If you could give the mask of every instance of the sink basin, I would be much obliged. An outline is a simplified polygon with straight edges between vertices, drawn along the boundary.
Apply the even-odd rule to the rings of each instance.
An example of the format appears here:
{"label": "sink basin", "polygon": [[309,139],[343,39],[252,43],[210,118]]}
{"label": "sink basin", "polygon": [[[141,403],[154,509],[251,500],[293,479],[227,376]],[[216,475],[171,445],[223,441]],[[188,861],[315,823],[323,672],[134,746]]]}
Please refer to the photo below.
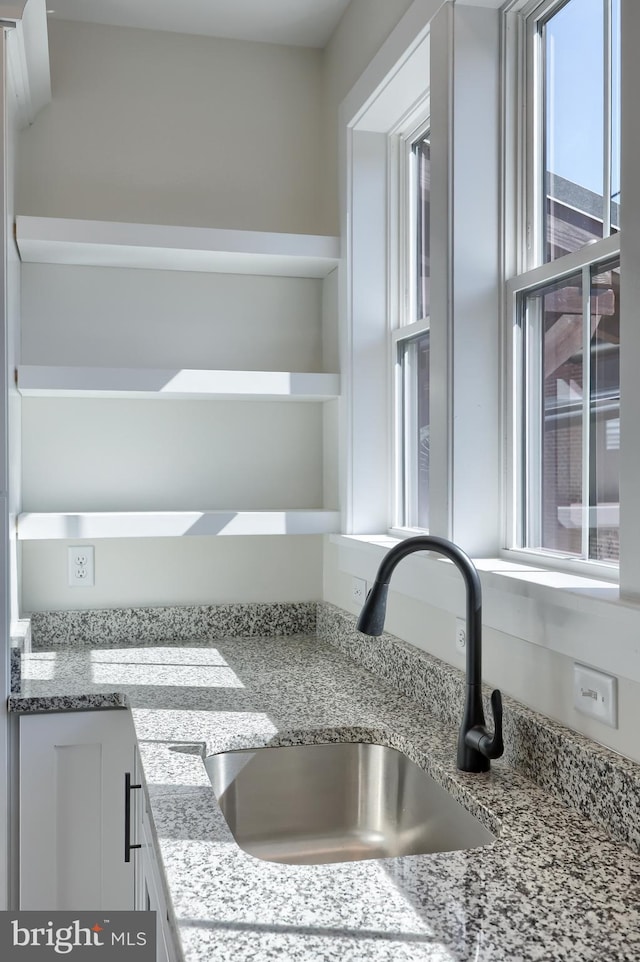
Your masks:
{"label": "sink basin", "polygon": [[399,751],[378,745],[354,743],[334,743],[288,747],[272,747],[246,751],[233,751],[207,757],[204,761],[219,805],[238,845],[247,853],[267,861],[295,864],[314,864],[400,856],[467,849],[491,843],[496,837],[447,793],[445,789]]}

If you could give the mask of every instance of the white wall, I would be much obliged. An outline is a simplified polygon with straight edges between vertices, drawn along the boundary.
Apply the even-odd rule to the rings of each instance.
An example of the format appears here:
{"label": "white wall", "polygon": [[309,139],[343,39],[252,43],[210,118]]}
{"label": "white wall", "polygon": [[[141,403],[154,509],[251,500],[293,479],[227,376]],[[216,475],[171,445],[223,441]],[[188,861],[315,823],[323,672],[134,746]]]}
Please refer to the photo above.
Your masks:
{"label": "white wall", "polygon": [[253,602],[283,602],[320,600],[322,580],[322,536],[246,536],[217,538],[200,537],[102,540],[95,543],[96,584],[94,588],[70,588],[67,583],[67,548],[73,541],[23,542],[24,573],[23,604],[27,611]]}
{"label": "white wall", "polygon": [[411,5],[412,0],[352,0],[324,51],[323,73],[325,153],[326,173],[325,189],[327,210],[333,223],[339,224],[338,188],[339,182],[337,161],[338,153],[338,110],[342,101],[402,16]]}
{"label": "white wall", "polygon": [[322,408],[320,404],[281,402],[93,399],[29,398],[23,399],[23,511],[112,511],[317,508],[323,506]]}
{"label": "white wall", "polygon": [[49,24],[53,101],[21,137],[17,211],[21,214],[331,234],[324,201],[323,172],[325,161],[321,113],[322,53],[316,50],[51,20]]}
{"label": "white wall", "polygon": [[27,364],[77,365],[248,370],[321,371],[323,367],[322,281],[313,279],[31,264],[25,264],[22,270],[22,363]]}

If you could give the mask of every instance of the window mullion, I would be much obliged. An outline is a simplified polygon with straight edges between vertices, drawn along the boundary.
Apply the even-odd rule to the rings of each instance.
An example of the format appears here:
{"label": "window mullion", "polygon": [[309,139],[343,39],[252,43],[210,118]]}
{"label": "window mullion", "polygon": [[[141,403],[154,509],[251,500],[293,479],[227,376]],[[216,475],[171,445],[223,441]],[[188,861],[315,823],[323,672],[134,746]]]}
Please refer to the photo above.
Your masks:
{"label": "window mullion", "polygon": [[[542,262],[543,240],[543,219],[540,214],[544,191],[542,187],[543,176],[541,159],[542,155],[535,151],[526,151],[526,235],[524,239],[525,269],[531,269]],[[527,23],[527,45],[532,54],[527,59],[526,84],[526,101],[535,106],[528,112],[527,135],[528,143],[541,143],[544,136],[544,127],[541,107],[544,97],[544,72],[541,67],[541,37],[538,25],[533,19]]]}
{"label": "window mullion", "polygon": [[542,341],[542,312],[540,302],[536,300],[526,306],[525,329],[525,347],[526,355],[525,364],[526,376],[525,421],[524,434],[526,449],[524,453],[526,466],[525,497],[525,528],[527,544],[539,546],[542,542],[542,426],[544,400],[542,386],[542,362],[540,348]]}
{"label": "window mullion", "polygon": [[402,495],[402,513],[401,524],[406,527],[410,509],[410,484],[408,451],[409,433],[409,414],[407,408],[407,394],[409,387],[409,359],[406,351],[403,351],[402,362],[402,383],[401,444]]}
{"label": "window mullion", "polygon": [[418,166],[418,160],[413,150],[409,150],[408,167],[404,167],[404,175],[407,179],[406,202],[406,209],[408,213],[408,223],[404,233],[406,263],[409,271],[405,271],[405,279],[406,287],[403,299],[404,312],[402,318],[402,324],[406,325],[415,319],[416,296],[417,286],[417,265],[416,261],[417,247],[416,231],[418,219],[416,207],[417,197],[416,174]]}
{"label": "window mullion", "polygon": [[511,402],[508,413],[512,418],[510,434],[511,438],[511,482],[510,486],[511,498],[507,528],[507,539],[505,543],[507,547],[520,546],[526,542],[527,478],[528,453],[527,448],[528,433],[526,421],[527,415],[527,362],[528,356],[527,339],[529,335],[522,298],[510,298],[517,320],[513,327],[513,340],[510,360],[511,374],[510,392]]}
{"label": "window mullion", "polygon": [[612,99],[612,57],[611,0],[603,0],[604,38],[603,62],[604,68],[603,84],[604,96],[604,108],[603,112],[604,126],[603,139],[604,145],[603,168],[603,237],[608,237],[611,233],[611,206],[612,158],[611,154],[612,136],[612,119],[611,115]]}
{"label": "window mullion", "polygon": [[593,242],[574,252],[564,255],[561,259],[542,264],[528,271],[507,280],[506,285],[507,296],[511,297],[527,290],[568,277],[585,266],[604,262],[618,255],[620,251],[620,234],[615,234],[607,238]]}
{"label": "window mullion", "polygon": [[583,336],[582,407],[582,556],[586,561],[589,557],[589,545],[591,502],[591,384],[591,267],[585,266],[582,271],[583,320],[582,329]]}
{"label": "window mullion", "polygon": [[402,462],[404,447],[404,417],[403,410],[404,370],[397,340],[391,340],[392,363],[393,408],[392,415],[391,446],[392,453],[391,468],[391,499],[392,525],[401,525],[404,500],[404,466]]}
{"label": "window mullion", "polygon": [[404,521],[405,525],[411,524],[417,515],[417,466],[416,459],[417,455],[415,442],[417,421],[416,396],[417,367],[415,352],[409,347],[404,354],[405,376],[404,388],[405,392],[404,417],[405,417],[404,432],[405,513]]}

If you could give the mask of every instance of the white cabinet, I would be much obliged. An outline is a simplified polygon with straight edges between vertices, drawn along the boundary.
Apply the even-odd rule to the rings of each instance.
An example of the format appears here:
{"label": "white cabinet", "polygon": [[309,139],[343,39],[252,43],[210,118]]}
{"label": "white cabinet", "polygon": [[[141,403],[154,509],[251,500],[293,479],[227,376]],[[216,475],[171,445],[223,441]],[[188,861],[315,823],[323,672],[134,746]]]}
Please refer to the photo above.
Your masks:
{"label": "white cabinet", "polygon": [[[138,861],[135,876],[135,908],[141,911],[156,911],[156,954],[157,962],[177,962],[178,956],[175,947],[168,906],[154,844],[145,789],[135,791],[135,798],[132,810],[135,815],[135,836],[140,845],[140,849],[136,854]],[[137,784],[143,783],[139,760],[136,753],[135,775]]]}
{"label": "white cabinet", "polygon": [[[125,862],[125,773],[133,773],[135,737],[130,712],[122,710],[27,715],[20,717],[20,846],[20,909],[131,909],[134,905],[134,872],[136,857]],[[135,832],[134,818],[130,829]]]}

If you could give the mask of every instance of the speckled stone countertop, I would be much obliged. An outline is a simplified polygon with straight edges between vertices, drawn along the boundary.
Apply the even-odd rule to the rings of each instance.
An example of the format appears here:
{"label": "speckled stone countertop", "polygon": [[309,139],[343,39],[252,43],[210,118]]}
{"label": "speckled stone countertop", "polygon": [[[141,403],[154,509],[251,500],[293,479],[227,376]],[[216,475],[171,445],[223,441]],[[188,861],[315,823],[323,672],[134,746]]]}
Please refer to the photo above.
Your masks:
{"label": "speckled stone countertop", "polygon": [[[137,647],[41,651],[23,655],[21,691],[9,701],[13,711],[46,711],[131,704],[160,853],[184,962],[261,962],[272,959],[299,962],[508,962],[640,962],[640,857],[500,761],[488,775],[466,775],[455,771],[456,730],[313,635],[281,638],[259,637]],[[397,747],[432,774],[499,836],[494,844],[469,851],[316,866],[292,866],[259,861],[238,848],[217,806],[202,761],[202,754],[268,745],[359,740]]]}

